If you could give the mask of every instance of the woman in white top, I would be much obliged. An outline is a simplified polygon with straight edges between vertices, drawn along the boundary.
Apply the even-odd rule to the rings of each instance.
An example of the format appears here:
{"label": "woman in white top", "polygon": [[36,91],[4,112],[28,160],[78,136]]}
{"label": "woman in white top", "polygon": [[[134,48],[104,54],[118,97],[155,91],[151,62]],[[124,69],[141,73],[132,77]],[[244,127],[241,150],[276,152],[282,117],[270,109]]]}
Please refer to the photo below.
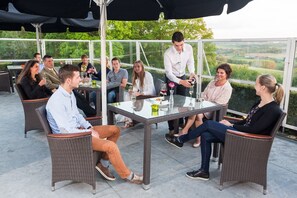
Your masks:
{"label": "woman in white top", "polygon": [[133,92],[136,96],[154,96],[156,95],[155,90],[152,74],[146,71],[145,71],[143,63],[141,60],[138,60],[134,62],[133,68],[132,81],[133,88]]}
{"label": "woman in white top", "polygon": [[[216,70],[216,74],[215,79],[210,82],[205,89],[202,95],[203,96],[204,100],[213,102],[224,105],[227,105],[232,93],[232,87],[228,80],[232,72],[230,65],[225,63],[218,66]],[[195,122],[195,127],[196,127],[200,126],[203,122],[203,118],[210,119],[212,118],[212,112],[205,112],[207,113],[191,116],[189,117],[185,127],[182,129],[178,135],[182,135],[188,133],[188,131],[194,122]],[[200,146],[200,137],[198,137],[192,146],[196,148]]]}

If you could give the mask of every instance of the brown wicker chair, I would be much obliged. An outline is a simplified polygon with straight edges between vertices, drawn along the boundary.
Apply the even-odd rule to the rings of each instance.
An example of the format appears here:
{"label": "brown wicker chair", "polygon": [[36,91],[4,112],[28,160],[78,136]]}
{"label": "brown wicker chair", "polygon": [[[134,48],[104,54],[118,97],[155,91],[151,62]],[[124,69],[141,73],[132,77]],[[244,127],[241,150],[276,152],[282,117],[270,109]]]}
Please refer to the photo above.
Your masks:
{"label": "brown wicker chair", "polygon": [[11,92],[11,88],[10,90],[11,86],[10,77],[8,72],[0,71],[0,91],[5,91],[10,93]]}
{"label": "brown wicker chair", "polygon": [[[95,168],[100,156],[100,152],[96,152],[92,150],[92,141],[91,132],[82,133],[66,134],[52,134],[50,127],[47,120],[46,115],[45,105],[44,105],[36,109],[37,114],[45,132],[46,132],[50,150],[52,162],[52,191],[56,190],[55,189],[55,183],[60,181],[69,180],[77,181],[82,182],[89,184],[93,187],[93,194],[96,194]],[[100,118],[98,117],[87,118],[93,120],[92,124],[100,123],[101,121],[94,121]]]}
{"label": "brown wicker chair", "polygon": [[15,87],[21,100],[24,112],[25,119],[25,123],[24,136],[26,139],[27,135],[27,131],[34,130],[38,130],[43,129],[41,124],[40,123],[35,111],[36,108],[41,106],[47,103],[48,99],[49,98],[35,99],[27,99],[27,97],[22,88],[21,85],[17,84],[16,83],[16,87]]}
{"label": "brown wicker chair", "polygon": [[269,155],[274,138],[281,125],[286,113],[283,112],[280,116],[273,129],[269,135],[265,135],[253,134],[229,130],[227,130],[224,146],[223,157],[223,162],[220,181],[220,191],[223,187],[223,182],[232,181],[236,181],[253,182],[263,186],[263,194],[267,194],[267,166]]}

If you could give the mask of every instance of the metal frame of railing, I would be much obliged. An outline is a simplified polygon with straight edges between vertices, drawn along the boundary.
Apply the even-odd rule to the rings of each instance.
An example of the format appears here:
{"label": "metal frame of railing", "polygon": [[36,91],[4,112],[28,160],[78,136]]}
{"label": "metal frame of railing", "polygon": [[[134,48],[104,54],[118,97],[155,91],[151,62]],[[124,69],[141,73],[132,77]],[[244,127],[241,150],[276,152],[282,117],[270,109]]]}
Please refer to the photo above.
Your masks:
{"label": "metal frame of railing", "polygon": [[[286,42],[286,54],[284,64],[283,79],[282,83],[284,87],[286,96],[284,101],[282,105],[283,109],[287,112],[289,108],[289,101],[290,91],[297,91],[297,87],[291,87],[292,77],[293,79],[294,62],[296,55],[296,46],[297,38],[271,38],[267,39],[257,38],[252,39],[212,39],[190,40],[185,41],[190,43],[197,48],[197,54],[194,55],[196,60],[196,69],[198,76],[198,83],[200,84],[197,91],[200,92],[201,86],[202,78],[211,78],[211,75],[202,75],[203,67],[208,67],[208,63],[204,51],[204,44],[208,42],[213,42],[217,43],[224,42],[274,42],[279,41]],[[113,47],[115,43],[130,43],[130,56],[135,55],[137,60],[140,59],[141,55],[144,56],[144,62],[147,66],[145,67],[151,70],[164,71],[164,69],[157,68],[151,67],[149,61],[146,57],[146,53],[142,45],[144,43],[172,43],[168,40],[108,40],[107,44],[109,48],[109,56],[113,58]],[[46,54],[46,44],[53,42],[80,42],[87,43],[90,61],[92,63],[95,61],[100,61],[100,58],[95,56],[95,48],[94,46],[101,42],[98,40],[72,40],[50,39],[40,39],[41,47],[41,53],[42,55]],[[36,39],[3,38],[0,38],[0,42],[3,41],[32,41],[36,43]],[[81,57],[73,58],[67,58],[69,57],[55,59],[55,61],[65,61],[69,63],[73,61],[79,61]],[[3,60],[0,55],[0,62],[23,62],[28,59],[7,59]],[[251,81],[247,81],[236,79],[230,79],[230,81],[246,84],[255,84]],[[297,122],[295,126],[287,124],[287,117],[284,121],[284,126],[293,130],[297,130]],[[128,66],[132,67],[132,61],[129,63],[122,63]],[[242,113],[232,110],[229,112],[240,114]],[[132,44],[135,45],[135,49],[133,49]],[[210,73],[209,68],[207,73]],[[205,65],[202,63],[206,63]]]}

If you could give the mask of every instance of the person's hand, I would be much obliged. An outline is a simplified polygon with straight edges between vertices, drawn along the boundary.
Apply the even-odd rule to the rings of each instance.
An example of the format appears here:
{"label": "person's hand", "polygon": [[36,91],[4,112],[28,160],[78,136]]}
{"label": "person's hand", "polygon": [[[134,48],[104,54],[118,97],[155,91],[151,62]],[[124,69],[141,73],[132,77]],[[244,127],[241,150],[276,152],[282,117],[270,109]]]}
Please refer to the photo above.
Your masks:
{"label": "person's hand", "polygon": [[92,133],[92,137],[94,137],[100,139],[99,133],[92,128],[90,128],[90,130]]}
{"label": "person's hand", "polygon": [[138,96],[142,94],[138,91],[136,92],[135,93],[136,98]]}
{"label": "person's hand", "polygon": [[39,86],[42,86],[46,84],[46,79],[44,77],[41,81],[40,79]]}
{"label": "person's hand", "polygon": [[230,121],[225,120],[221,120],[220,123],[225,125],[228,126],[232,126],[234,125],[229,122]]}
{"label": "person's hand", "polygon": [[192,73],[191,73],[189,77],[189,80],[192,80],[192,78],[195,78],[197,82],[198,79],[198,76],[196,74]]}
{"label": "person's hand", "polygon": [[192,86],[190,82],[188,81],[190,80],[180,80],[180,84],[183,85],[183,86],[188,88]]}

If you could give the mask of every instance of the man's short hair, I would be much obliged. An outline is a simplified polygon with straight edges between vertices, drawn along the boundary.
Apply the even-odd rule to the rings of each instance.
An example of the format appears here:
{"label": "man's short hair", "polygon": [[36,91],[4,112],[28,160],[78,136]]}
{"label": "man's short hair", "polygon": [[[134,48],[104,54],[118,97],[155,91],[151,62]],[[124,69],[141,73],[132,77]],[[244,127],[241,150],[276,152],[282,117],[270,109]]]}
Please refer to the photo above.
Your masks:
{"label": "man's short hair", "polygon": [[41,55],[41,54],[37,52],[36,54],[35,52],[33,57],[36,58],[38,56],[36,55]]}
{"label": "man's short hair", "polygon": [[116,61],[116,60],[120,63],[121,63],[120,59],[116,57],[115,57],[113,58],[112,58],[111,62]]}
{"label": "man's short hair", "polygon": [[60,68],[59,71],[59,79],[61,83],[61,84],[65,83],[66,79],[69,78],[73,78],[75,70],[79,72],[80,70],[78,66],[70,65],[71,64],[66,64]]}
{"label": "man's short hair", "polygon": [[184,37],[182,33],[178,31],[176,32],[174,32],[172,36],[172,43],[176,42],[180,42],[184,40]]}
{"label": "man's short hair", "polygon": [[81,57],[81,59],[87,58],[89,57],[85,54],[84,53]]}
{"label": "man's short hair", "polygon": [[52,56],[50,55],[44,55],[43,60],[44,63],[45,59],[52,58]]}

